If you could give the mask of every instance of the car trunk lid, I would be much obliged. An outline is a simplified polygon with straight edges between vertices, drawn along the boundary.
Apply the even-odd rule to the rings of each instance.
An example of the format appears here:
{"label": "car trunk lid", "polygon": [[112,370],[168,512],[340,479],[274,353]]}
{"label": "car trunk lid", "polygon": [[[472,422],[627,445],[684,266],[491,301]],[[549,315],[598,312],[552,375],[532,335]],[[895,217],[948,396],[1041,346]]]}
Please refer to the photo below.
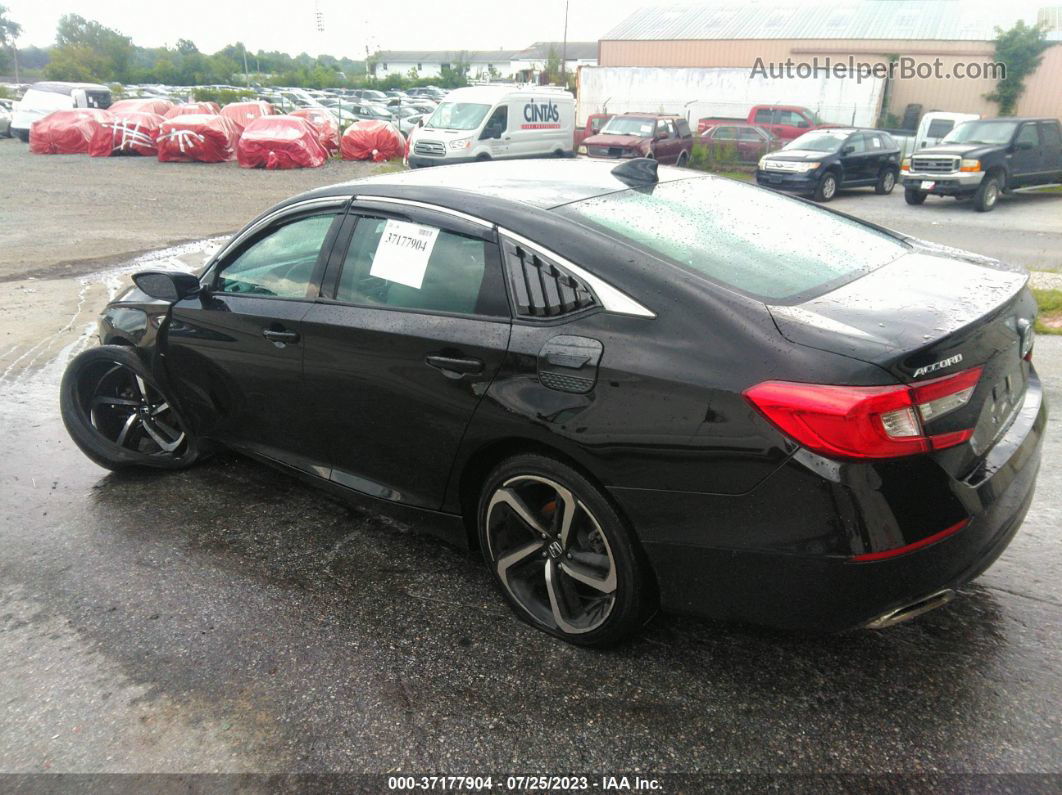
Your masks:
{"label": "car trunk lid", "polygon": [[956,476],[966,470],[989,449],[1009,425],[1022,403],[1030,372],[1022,357],[1024,344],[1029,344],[1036,305],[1026,287],[1027,273],[985,258],[917,246],[908,254],[838,288],[800,304],[768,307],[781,334],[791,341],[876,364],[900,382],[913,385],[979,367],[982,373],[968,404],[925,423],[926,431],[935,434],[974,429],[970,442],[938,454]]}

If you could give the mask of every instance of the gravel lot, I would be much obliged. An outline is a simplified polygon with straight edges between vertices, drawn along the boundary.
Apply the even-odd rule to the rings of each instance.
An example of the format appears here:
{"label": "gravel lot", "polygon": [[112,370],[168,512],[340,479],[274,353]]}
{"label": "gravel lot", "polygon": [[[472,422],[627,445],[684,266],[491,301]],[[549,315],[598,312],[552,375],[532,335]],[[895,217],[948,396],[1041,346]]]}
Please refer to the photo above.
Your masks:
{"label": "gravel lot", "polygon": [[31,154],[27,146],[16,139],[0,139],[0,282],[22,277],[84,273],[127,258],[136,253],[202,238],[232,234],[264,209],[289,196],[321,186],[362,177],[376,169],[374,165],[330,159],[322,168],[266,172],[239,168],[237,164],[160,163],[148,157],[94,158],[83,156],[40,156]]}
{"label": "gravel lot", "polygon": [[[247,459],[223,455],[181,474],[110,474],[88,462],[70,442],[58,417],[57,386],[65,361],[90,342],[96,313],[134,267],[129,252],[230,232],[268,204],[292,192],[366,173],[366,167],[333,162],[325,170],[267,174],[223,166],[160,165],[151,161],[29,157],[21,144],[0,140],[0,291],[0,715],[0,772],[227,772],[660,773],[1053,773],[1055,779],[968,780],[968,790],[1050,791],[1062,769],[1062,668],[1062,544],[1062,427],[1050,419],[1038,493],[1024,527],[1001,560],[953,603],[913,623],[885,631],[813,638],[665,616],[653,623],[644,637],[608,654],[575,649],[525,627],[501,604],[481,563],[405,527],[334,503],[321,493]],[[954,207],[938,226],[942,243],[969,217],[997,245],[1018,245],[1029,233],[1006,204],[988,217]],[[1062,337],[1039,339],[1035,358],[1053,403],[1062,395]],[[153,255],[155,261],[197,265],[216,244],[208,241]],[[898,199],[851,195],[836,202],[840,209],[891,208]],[[1059,235],[1057,210],[1047,232]]]}

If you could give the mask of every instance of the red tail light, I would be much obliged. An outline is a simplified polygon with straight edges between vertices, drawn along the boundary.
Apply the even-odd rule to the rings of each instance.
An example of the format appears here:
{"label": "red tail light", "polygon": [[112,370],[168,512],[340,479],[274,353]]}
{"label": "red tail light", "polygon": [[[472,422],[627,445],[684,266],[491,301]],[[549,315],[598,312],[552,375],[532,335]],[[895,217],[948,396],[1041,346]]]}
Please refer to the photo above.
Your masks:
{"label": "red tail light", "polygon": [[889,458],[938,450],[964,443],[972,434],[972,429],[934,435],[925,434],[924,424],[966,404],[969,400],[981,375],[980,367],[949,376],[921,383],[915,386],[874,386],[870,387],[823,385],[778,381],[764,382],[745,391],[745,397],[775,425],[803,446],[828,456],[847,458]]}

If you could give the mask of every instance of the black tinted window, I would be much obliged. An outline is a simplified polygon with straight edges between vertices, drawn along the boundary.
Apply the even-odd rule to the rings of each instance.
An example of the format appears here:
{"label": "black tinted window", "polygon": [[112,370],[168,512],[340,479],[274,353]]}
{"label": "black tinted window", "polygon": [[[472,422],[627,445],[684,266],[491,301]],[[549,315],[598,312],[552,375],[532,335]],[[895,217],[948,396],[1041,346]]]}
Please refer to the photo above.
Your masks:
{"label": "black tinted window", "polygon": [[321,247],[336,215],[329,214],[308,217],[288,223],[263,237],[242,252],[221,271],[218,286],[219,291],[230,293],[248,293],[263,296],[298,298],[306,296]]}
{"label": "black tinted window", "polygon": [[428,226],[389,219],[364,217],[358,220],[340,276],[336,299],[348,303],[466,314],[502,314],[500,307],[504,305],[504,289],[497,279],[490,279],[489,267],[497,271],[496,254],[493,262],[488,262],[488,242]]}
{"label": "black tinted window", "polygon": [[1039,140],[1036,124],[1027,124],[1022,127],[1017,137],[1016,143],[1021,144],[1030,144],[1034,146],[1039,146]]}
{"label": "black tinted window", "polygon": [[930,138],[942,138],[954,128],[954,121],[949,119],[934,119],[928,126],[926,135]]}
{"label": "black tinted window", "polygon": [[1062,145],[1062,134],[1057,123],[1046,122],[1040,124],[1042,140],[1045,146],[1057,147]]}

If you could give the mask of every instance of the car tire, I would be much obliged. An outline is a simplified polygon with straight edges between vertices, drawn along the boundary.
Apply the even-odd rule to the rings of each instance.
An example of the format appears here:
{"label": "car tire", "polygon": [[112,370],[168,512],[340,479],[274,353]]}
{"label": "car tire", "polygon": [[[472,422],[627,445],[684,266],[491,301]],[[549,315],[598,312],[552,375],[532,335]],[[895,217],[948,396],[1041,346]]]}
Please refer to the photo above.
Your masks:
{"label": "car tire", "polygon": [[29,143],[30,137],[30,130],[21,130],[21,129],[17,131],[17,137],[24,143]]}
{"label": "car tire", "polygon": [[602,647],[614,644],[643,627],[656,602],[648,567],[627,525],[605,495],[581,473],[558,460],[538,454],[521,454],[503,461],[487,477],[478,502],[477,521],[480,546],[495,583],[518,617],[536,628],[580,646]]}
{"label": "car tire", "polygon": [[979,212],[989,212],[994,209],[998,201],[999,196],[1002,190],[999,177],[995,175],[987,175],[982,181],[973,197],[973,207]]}
{"label": "car tire", "polygon": [[679,167],[687,167],[689,158],[688,152],[683,151],[679,156],[676,165]]}
{"label": "car tire", "polygon": [[492,159],[490,155],[484,152],[485,153],[481,153],[475,157],[475,162],[486,162]]}
{"label": "car tire", "polygon": [[84,351],[71,361],[64,372],[60,389],[60,408],[62,419],[71,438],[84,454],[102,467],[113,470],[135,467],[179,469],[192,465],[200,457],[200,449],[193,435],[186,431],[187,426],[133,348],[121,345],[104,345]]}
{"label": "car tire", "polygon": [[838,186],[838,182],[836,174],[832,172],[827,172],[819,181],[814,191],[813,198],[819,202],[829,202],[835,197]]}
{"label": "car tire", "polygon": [[920,205],[924,203],[927,197],[927,193],[913,188],[907,187],[909,188],[905,188],[904,197],[907,204],[912,205]]}
{"label": "car tire", "polygon": [[891,194],[896,184],[897,178],[897,173],[891,169],[886,169],[881,172],[875,185],[875,192],[880,195],[886,195]]}

